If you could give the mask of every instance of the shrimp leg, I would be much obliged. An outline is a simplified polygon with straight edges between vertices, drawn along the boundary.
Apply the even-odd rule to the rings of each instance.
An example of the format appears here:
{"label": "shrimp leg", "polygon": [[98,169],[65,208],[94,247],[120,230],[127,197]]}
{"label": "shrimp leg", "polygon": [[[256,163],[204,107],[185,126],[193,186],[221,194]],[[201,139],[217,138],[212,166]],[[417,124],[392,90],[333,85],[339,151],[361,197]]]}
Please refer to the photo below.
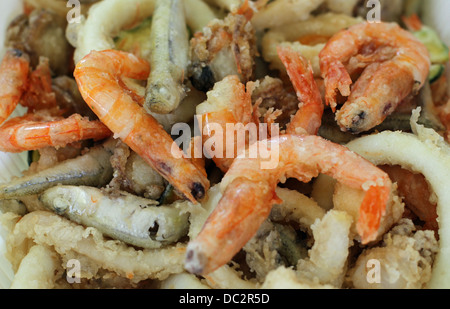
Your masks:
{"label": "shrimp leg", "polygon": [[288,47],[283,47],[279,46],[277,50],[279,56],[286,68],[300,102],[303,102],[299,106],[299,110],[295,115],[288,126],[286,133],[291,134],[301,134],[305,133],[313,135],[317,135],[320,127],[324,108],[319,89],[314,79],[314,75],[311,66],[305,58]]}

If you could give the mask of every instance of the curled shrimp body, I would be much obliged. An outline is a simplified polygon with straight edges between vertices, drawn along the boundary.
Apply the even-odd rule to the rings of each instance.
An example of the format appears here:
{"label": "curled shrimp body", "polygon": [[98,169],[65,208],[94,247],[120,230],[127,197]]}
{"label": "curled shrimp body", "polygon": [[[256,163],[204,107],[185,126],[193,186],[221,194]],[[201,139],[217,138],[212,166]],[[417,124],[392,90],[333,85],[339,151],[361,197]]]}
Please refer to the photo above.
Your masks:
{"label": "curled shrimp body", "polygon": [[[319,54],[321,72],[325,82],[326,100],[328,105],[336,112],[338,92],[348,100],[336,114],[336,118],[342,130],[354,133],[359,133],[367,131],[382,123],[387,116],[391,114],[402,100],[412,92],[418,91],[427,80],[430,64],[429,54],[426,47],[410,33],[394,23],[366,23],[355,25],[334,35]],[[358,80],[353,84],[352,78],[360,74]]]}
{"label": "curled shrimp body", "polygon": [[27,88],[28,72],[29,74],[30,64],[29,57],[21,51],[16,49],[7,50],[0,66],[0,82],[1,86],[0,91],[0,124],[4,122],[11,114],[17,106],[23,94]]}
{"label": "curled shrimp body", "polygon": [[63,147],[71,143],[88,139],[101,140],[111,136],[111,132],[104,124],[99,121],[92,121],[78,114],[74,114],[67,118],[55,117],[39,113],[27,114],[21,117],[17,117],[7,121],[0,127],[0,151],[7,152],[16,153],[48,147]]}
{"label": "curled shrimp body", "polygon": [[390,197],[392,184],[387,174],[366,160],[342,146],[313,135],[283,135],[279,137],[255,143],[250,146],[249,154],[256,146],[257,150],[264,142],[268,150],[278,148],[279,158],[277,166],[272,169],[261,169],[261,158],[252,158],[248,156],[240,156],[236,158],[221,183],[223,195],[215,209],[207,220],[198,236],[188,244],[185,266],[188,271],[198,274],[207,274],[230,261],[237,252],[251,239],[270,212],[273,204],[280,203],[275,191],[279,182],[291,177],[307,182],[321,173],[326,174],[349,186],[360,189],[365,190],[365,197],[360,207],[360,213],[357,225],[357,229],[363,244],[370,242],[377,238],[381,220],[385,212],[387,203]]}
{"label": "curled shrimp body", "polygon": [[308,61],[301,55],[288,47],[280,47],[277,49],[279,57],[285,66],[288,74],[296,92],[300,102],[299,109],[288,126],[286,133],[299,135],[304,133],[312,135],[317,135],[320,127],[324,109],[320,92],[315,80],[312,68]]}
{"label": "curled shrimp body", "polygon": [[202,198],[209,187],[209,182],[204,172],[198,169],[184,154],[179,148],[173,149],[174,142],[171,137],[153,117],[144,110],[122,86],[121,78],[126,77],[139,80],[146,80],[151,70],[148,62],[137,57],[132,54],[115,50],[105,50],[99,52],[93,51],[82,59],[77,65],[74,74],[82,96],[101,121],[119,138],[144,159],[147,163],[164,177],[188,199],[193,202]]}

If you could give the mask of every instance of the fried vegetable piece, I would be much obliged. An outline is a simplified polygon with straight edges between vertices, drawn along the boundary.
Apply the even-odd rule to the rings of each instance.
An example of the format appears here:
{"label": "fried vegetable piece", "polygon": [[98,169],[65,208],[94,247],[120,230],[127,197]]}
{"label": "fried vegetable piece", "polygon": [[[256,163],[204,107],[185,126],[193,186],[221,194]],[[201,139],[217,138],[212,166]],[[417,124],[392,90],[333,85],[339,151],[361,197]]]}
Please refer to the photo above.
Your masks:
{"label": "fried vegetable piece", "polygon": [[151,43],[148,39],[151,33],[152,17],[149,17],[143,21],[137,26],[131,29],[122,30],[119,35],[114,38],[114,42],[117,49],[130,52],[134,54],[139,57],[146,59],[150,59],[151,55]]}
{"label": "fried vegetable piece", "polygon": [[186,88],[184,81],[187,70],[189,59],[189,39],[187,30],[184,6],[184,2],[180,0],[160,0],[156,2],[153,18],[150,40],[152,45],[151,64],[152,69],[149,77],[146,92],[146,99],[145,106],[147,110],[159,113],[166,114],[175,110],[186,95]]}

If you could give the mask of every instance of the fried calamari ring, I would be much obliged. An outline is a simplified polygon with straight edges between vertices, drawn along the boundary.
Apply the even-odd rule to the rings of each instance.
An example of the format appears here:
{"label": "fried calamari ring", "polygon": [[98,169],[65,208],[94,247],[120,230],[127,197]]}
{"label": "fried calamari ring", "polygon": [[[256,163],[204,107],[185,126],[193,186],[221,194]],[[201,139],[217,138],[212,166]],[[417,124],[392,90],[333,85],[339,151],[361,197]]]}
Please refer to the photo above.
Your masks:
{"label": "fried calamari ring", "polygon": [[362,22],[362,19],[351,17],[343,14],[327,13],[291,24],[284,25],[272,28],[263,36],[262,43],[262,53],[264,60],[270,63],[272,69],[285,70],[284,66],[277,54],[277,45],[289,46],[300,53],[311,62],[314,74],[318,78],[320,75],[319,54],[325,45],[327,39],[339,31],[352,25]]}
{"label": "fried calamari ring", "polygon": [[428,288],[450,288],[450,261],[447,256],[450,256],[450,207],[450,194],[448,180],[450,177],[450,147],[445,143],[443,138],[434,131],[423,127],[417,124],[418,113],[417,109],[413,114],[412,124],[413,130],[416,134],[403,133],[386,131],[379,134],[372,135],[355,140],[348,144],[348,148],[367,159],[376,165],[399,165],[404,168],[424,175],[430,186],[437,198],[437,208],[439,224],[440,251],[437,255],[435,260],[431,279],[428,284]]}
{"label": "fried calamari ring", "polygon": [[[91,51],[94,50],[100,51],[101,50],[111,49],[115,47],[113,36],[118,34],[120,30],[127,28],[136,24],[153,14],[155,7],[155,0],[130,0],[126,1],[118,0],[111,0],[98,2],[90,8],[86,18],[80,23],[69,24],[66,34],[69,41],[76,48],[74,58],[76,64],[79,61]],[[210,7],[198,0],[186,0],[186,21],[193,32],[199,31],[212,19],[216,17]]]}
{"label": "fried calamari ring", "polygon": [[[306,1],[302,0],[277,0],[269,3],[256,12],[251,21],[256,30],[261,30],[299,21],[304,20],[310,17],[312,12],[320,6],[325,0],[310,0]],[[274,16],[278,16],[278,18],[274,18]]]}
{"label": "fried calamari ring", "polygon": [[148,249],[140,250],[130,247],[119,241],[106,239],[97,229],[81,226],[50,212],[44,211],[34,211],[21,218],[12,231],[8,240],[8,260],[17,262],[22,260],[28,252],[27,247],[31,241],[36,244],[50,246],[63,258],[76,255],[83,256],[99,268],[114,272],[120,276],[127,278],[136,283],[148,279],[154,279],[165,280],[170,274],[182,273],[185,251],[185,244],[180,243],[163,249]]}
{"label": "fried calamari ring", "polygon": [[74,56],[75,63],[77,63],[92,50],[101,50],[110,49],[114,47],[113,35],[118,33],[121,29],[126,28],[136,23],[153,14],[155,4],[155,0],[131,0],[127,1],[115,0],[109,1],[102,1],[92,6],[89,11],[88,17],[84,19],[82,23],[74,23],[69,25],[66,32],[66,35],[70,43],[76,48]]}

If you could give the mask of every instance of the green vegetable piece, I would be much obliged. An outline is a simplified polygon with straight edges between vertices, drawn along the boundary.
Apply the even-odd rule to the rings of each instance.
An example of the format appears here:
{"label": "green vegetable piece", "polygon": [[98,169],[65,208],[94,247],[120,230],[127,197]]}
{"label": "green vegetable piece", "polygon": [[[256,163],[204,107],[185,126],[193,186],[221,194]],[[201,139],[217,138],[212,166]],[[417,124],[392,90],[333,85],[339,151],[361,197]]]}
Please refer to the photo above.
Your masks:
{"label": "green vegetable piece", "polygon": [[430,57],[432,64],[446,64],[449,60],[449,49],[447,45],[443,42],[435,30],[427,26],[422,26],[421,30],[414,32],[414,36],[418,38],[427,48],[430,53]]}
{"label": "green vegetable piece", "polygon": [[441,77],[445,70],[445,66],[442,64],[433,64],[432,66],[431,64],[429,78],[430,83],[432,83],[436,81]]}
{"label": "green vegetable piece", "polygon": [[152,25],[152,17],[149,17],[141,22],[138,26],[128,30],[122,30],[119,34],[114,40],[116,48],[120,50],[133,53],[145,59],[149,60],[151,52],[151,43],[149,39],[150,37]]}

